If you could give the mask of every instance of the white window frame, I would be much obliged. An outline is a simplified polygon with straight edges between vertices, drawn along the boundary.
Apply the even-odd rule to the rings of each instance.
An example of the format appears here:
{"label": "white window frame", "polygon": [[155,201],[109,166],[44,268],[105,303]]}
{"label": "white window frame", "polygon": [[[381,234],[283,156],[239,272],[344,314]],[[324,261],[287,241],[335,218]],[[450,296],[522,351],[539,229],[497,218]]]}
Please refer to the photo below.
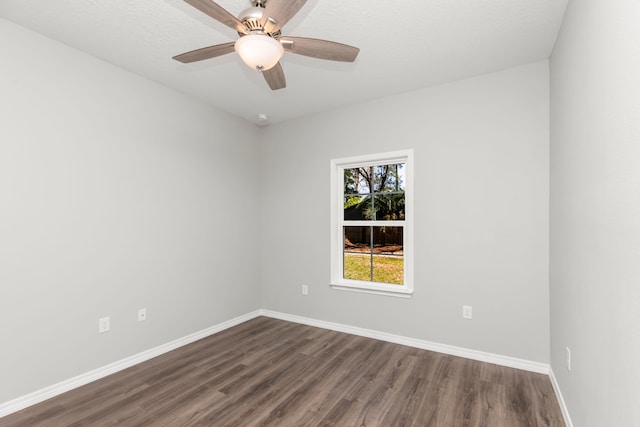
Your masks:
{"label": "white window frame", "polygon": [[[413,205],[413,150],[404,150],[391,152],[358,156],[331,160],[331,275],[330,286],[334,289],[408,298],[412,296],[414,290],[413,271],[413,222],[414,218]],[[345,226],[343,193],[344,189],[344,169],[393,163],[405,163],[405,220],[369,220],[356,223],[348,221],[349,225],[386,226],[403,226],[404,285],[399,285],[347,279],[343,278],[343,252],[344,248],[343,227]]]}

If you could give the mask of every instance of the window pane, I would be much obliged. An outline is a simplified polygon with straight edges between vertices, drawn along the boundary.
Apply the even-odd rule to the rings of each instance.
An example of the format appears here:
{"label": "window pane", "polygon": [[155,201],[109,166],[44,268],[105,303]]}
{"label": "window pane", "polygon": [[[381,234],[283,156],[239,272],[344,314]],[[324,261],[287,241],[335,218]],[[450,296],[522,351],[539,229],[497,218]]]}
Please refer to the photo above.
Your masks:
{"label": "window pane", "polygon": [[344,169],[344,194],[367,194],[371,193],[371,167],[363,167],[361,168]]}
{"label": "window pane", "polygon": [[404,183],[405,163],[396,163],[398,164],[381,165],[373,167],[373,186],[375,192],[403,192],[405,188]]}
{"label": "window pane", "polygon": [[344,253],[344,278],[354,280],[371,281],[371,253],[362,254],[350,253]]}
{"label": "window pane", "polygon": [[397,284],[402,285],[404,282],[404,257],[381,255],[373,255],[373,281],[375,282]]}
{"label": "window pane", "polygon": [[374,205],[376,217],[376,220],[405,220],[405,193],[382,193],[374,196]]}
{"label": "window pane", "polygon": [[369,253],[371,252],[371,227],[367,226],[348,226],[344,228],[344,252]]}
{"label": "window pane", "polygon": [[344,279],[371,281],[371,227],[344,227],[344,255],[343,262],[344,268],[343,275]]}
{"label": "window pane", "polygon": [[373,240],[372,273],[374,282],[397,284],[403,285],[404,281],[404,260],[403,256],[404,251],[403,238],[404,227],[388,227],[373,227]]}
{"label": "window pane", "polygon": [[372,220],[371,207],[371,196],[361,196],[353,195],[353,196],[344,196],[344,220]]}
{"label": "window pane", "polygon": [[404,255],[403,234],[404,230],[403,227],[388,227],[373,227],[373,252],[377,255]]}

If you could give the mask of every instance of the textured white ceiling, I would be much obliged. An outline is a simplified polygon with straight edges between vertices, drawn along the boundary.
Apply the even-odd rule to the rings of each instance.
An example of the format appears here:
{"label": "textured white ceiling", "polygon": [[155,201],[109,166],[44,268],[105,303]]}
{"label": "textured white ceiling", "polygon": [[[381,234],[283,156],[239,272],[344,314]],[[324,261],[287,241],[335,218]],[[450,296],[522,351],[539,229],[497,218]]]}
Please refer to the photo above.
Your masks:
{"label": "textured white ceiling", "polygon": [[[267,113],[270,122],[274,123],[330,109],[545,59],[549,58],[568,0],[405,0],[396,2],[377,0],[310,0],[282,30],[282,34],[331,40],[359,47],[361,51],[356,63],[337,63],[286,53],[281,62],[287,78],[287,89],[271,91],[259,73],[246,67],[235,53],[192,64],[182,64],[170,59],[175,55],[202,47],[236,40],[237,35],[234,31],[200,12],[181,0],[0,0],[0,16],[123,68],[199,98],[216,107],[256,123],[258,113]],[[251,5],[249,0],[220,0],[216,2],[234,15]]]}

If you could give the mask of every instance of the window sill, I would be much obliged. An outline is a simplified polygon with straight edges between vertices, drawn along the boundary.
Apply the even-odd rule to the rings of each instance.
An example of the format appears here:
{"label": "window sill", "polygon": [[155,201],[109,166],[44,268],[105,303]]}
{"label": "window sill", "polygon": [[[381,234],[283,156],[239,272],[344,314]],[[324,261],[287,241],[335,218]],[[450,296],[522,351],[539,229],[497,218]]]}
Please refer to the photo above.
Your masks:
{"label": "window sill", "polygon": [[373,287],[364,285],[341,283],[331,283],[330,285],[332,289],[346,291],[364,293],[387,296],[407,299],[412,298],[413,291],[404,287],[400,289],[395,289],[384,287],[385,286]]}

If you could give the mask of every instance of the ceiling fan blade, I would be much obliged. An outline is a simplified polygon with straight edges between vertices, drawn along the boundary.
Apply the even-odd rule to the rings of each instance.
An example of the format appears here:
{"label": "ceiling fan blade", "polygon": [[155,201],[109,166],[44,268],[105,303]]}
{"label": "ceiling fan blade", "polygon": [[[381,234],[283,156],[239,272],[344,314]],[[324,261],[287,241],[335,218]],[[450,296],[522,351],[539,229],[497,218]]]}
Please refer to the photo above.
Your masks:
{"label": "ceiling fan blade", "polygon": [[238,19],[216,3],[211,0],[183,0],[202,12],[208,15],[216,20],[240,33],[248,33],[248,28]]}
{"label": "ceiling fan blade", "polygon": [[234,47],[235,41],[227,43],[211,46],[195,50],[178,55],[172,58],[176,60],[183,63],[189,63],[203,60],[213,58],[224,55],[230,53],[234,51]]}
{"label": "ceiling fan blade", "polygon": [[280,38],[280,42],[286,51],[297,54],[316,58],[335,61],[350,62],[355,61],[360,49],[352,46],[330,41],[317,39],[300,37],[291,37],[288,36]]}
{"label": "ceiling fan blade", "polygon": [[272,33],[277,31],[289,21],[300,9],[306,2],[308,0],[268,0],[262,16],[262,24],[266,33]]}
{"label": "ceiling fan blade", "polygon": [[284,73],[280,63],[277,63],[276,65],[268,70],[262,71],[264,77],[269,86],[272,90],[276,90],[281,89],[286,87],[286,81]]}

